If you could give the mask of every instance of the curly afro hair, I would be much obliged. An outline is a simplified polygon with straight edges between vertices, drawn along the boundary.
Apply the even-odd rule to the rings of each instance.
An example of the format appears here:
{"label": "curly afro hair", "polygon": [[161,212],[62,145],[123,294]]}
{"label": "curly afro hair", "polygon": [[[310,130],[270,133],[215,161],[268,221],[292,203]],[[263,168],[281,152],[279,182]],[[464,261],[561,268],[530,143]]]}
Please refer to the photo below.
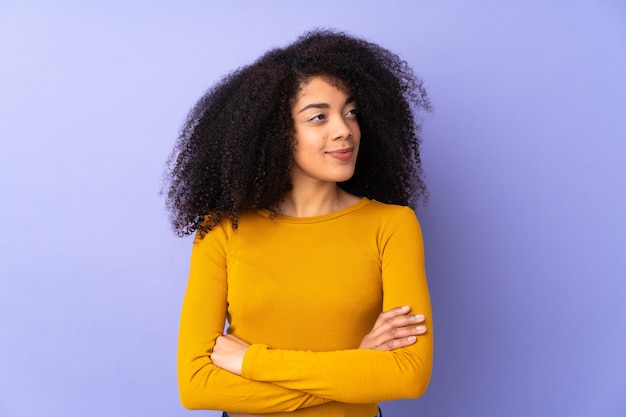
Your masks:
{"label": "curly afro hair", "polygon": [[235,229],[240,214],[260,209],[276,207],[291,189],[290,171],[293,161],[294,125],[291,115],[291,106],[304,82],[315,76],[323,76],[345,85],[357,103],[361,142],[354,175],[347,181],[339,184],[346,192],[383,202],[414,207],[419,200],[426,202],[427,194],[421,165],[418,115],[422,111],[430,111],[430,104],[422,82],[407,64],[396,55],[378,45],[337,32],[318,30],[304,34],[288,47],[268,51],[255,62],[228,75],[206,93],[193,107],[183,125],[174,149],[168,160],[168,168],[165,175],[166,203],[174,231],[181,237],[197,231],[201,238],[223,219],[230,219]]}

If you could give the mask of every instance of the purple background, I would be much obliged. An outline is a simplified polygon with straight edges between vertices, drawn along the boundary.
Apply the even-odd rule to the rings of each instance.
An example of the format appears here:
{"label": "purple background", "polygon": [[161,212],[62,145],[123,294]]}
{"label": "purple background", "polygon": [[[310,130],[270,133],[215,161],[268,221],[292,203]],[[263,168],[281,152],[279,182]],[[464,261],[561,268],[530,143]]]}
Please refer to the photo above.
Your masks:
{"label": "purple background", "polygon": [[417,1],[215,2],[111,1],[107,2],[0,0],[0,256],[0,415],[10,417],[43,416],[191,416],[178,403],[175,364],[178,318],[187,273],[190,242],[172,236],[159,192],[164,163],[186,112],[204,90],[228,71],[250,62],[269,47],[284,45],[306,29],[322,26],[342,29],[380,43],[404,57],[424,79],[436,109],[426,122],[423,154],[432,195],[430,205],[418,212],[424,231],[436,329],[436,355],[432,384],[423,399],[382,404],[386,416],[482,417],[487,416],[625,416],[626,410],[626,7],[622,1]]}

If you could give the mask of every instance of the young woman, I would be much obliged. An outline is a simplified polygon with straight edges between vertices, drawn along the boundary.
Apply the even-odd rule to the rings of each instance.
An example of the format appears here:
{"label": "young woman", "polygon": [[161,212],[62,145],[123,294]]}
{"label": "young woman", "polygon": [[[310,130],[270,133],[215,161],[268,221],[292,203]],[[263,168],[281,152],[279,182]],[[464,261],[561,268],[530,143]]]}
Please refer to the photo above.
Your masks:
{"label": "young woman", "polygon": [[409,206],[426,197],[420,162],[417,112],[430,109],[426,92],[409,67],[393,53],[372,43],[335,32],[317,31],[308,33],[287,47],[269,51],[253,64],[231,73],[201,98],[188,116],[169,162],[167,203],[175,230],[182,236],[195,233],[189,280],[182,311],[179,344],[179,384],[182,403],[186,408],[223,410],[231,417],[271,415],[299,417],[322,416],[375,417],[379,401],[417,397],[425,392],[431,374],[433,346],[431,312],[424,266],[421,232],[413,210]]}

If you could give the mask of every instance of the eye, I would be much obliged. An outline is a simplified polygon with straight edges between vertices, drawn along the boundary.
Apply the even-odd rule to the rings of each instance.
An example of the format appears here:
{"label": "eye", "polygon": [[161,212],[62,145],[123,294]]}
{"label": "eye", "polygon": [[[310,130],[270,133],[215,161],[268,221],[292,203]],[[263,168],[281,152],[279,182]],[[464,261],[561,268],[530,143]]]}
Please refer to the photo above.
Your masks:
{"label": "eye", "polygon": [[309,121],[320,121],[325,119],[326,118],[324,114],[319,114],[310,118]]}
{"label": "eye", "polygon": [[358,114],[358,110],[355,108],[351,108],[353,109],[348,110],[348,112],[346,112],[345,116],[349,117],[350,116],[356,116]]}

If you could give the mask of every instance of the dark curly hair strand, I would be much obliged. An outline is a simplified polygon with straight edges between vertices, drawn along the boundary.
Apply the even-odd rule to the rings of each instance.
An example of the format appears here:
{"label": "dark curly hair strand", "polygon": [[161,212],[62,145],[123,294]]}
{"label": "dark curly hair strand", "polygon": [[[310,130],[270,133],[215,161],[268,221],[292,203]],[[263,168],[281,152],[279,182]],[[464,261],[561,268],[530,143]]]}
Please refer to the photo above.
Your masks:
{"label": "dark curly hair strand", "polygon": [[420,157],[420,126],[416,117],[420,111],[429,111],[431,107],[422,82],[405,62],[396,55],[378,45],[337,32],[317,30],[306,34],[287,47],[269,51],[252,64],[230,74],[206,93],[193,108],[184,123],[174,149],[168,160],[168,169],[165,176],[166,206],[170,212],[173,228],[180,237],[196,232],[202,237],[224,219],[230,219],[235,229],[240,214],[264,208],[275,208],[291,189],[290,174],[293,158],[294,125],[291,116],[291,107],[303,83],[315,76],[324,76],[349,90],[358,107],[357,116],[361,131],[361,141],[354,176],[339,186],[350,193],[387,203],[415,206],[418,200],[426,201],[427,197]]}

